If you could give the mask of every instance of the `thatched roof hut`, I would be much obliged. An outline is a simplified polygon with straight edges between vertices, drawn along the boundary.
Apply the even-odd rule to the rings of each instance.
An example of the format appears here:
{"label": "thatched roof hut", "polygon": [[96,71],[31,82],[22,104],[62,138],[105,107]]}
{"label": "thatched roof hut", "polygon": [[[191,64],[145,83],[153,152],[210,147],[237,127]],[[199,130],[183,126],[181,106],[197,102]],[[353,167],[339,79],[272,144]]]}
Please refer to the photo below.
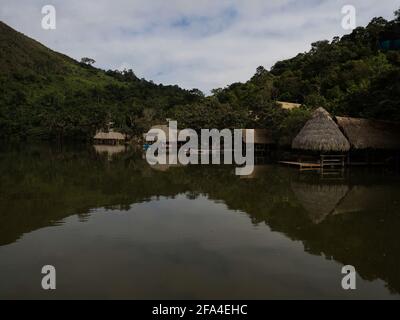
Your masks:
{"label": "thatched roof hut", "polygon": [[108,132],[100,131],[96,133],[96,134],[93,139],[95,143],[104,144],[120,144],[125,142],[127,138],[128,137],[124,134],[119,132],[114,132],[115,131],[111,130]]}
{"label": "thatched roof hut", "polygon": [[347,152],[350,148],[350,144],[330,115],[324,108],[318,108],[313,114],[311,119],[307,122],[300,132],[295,138],[292,143],[292,148],[295,149],[307,150],[325,152]]}
{"label": "thatched roof hut", "polygon": [[374,120],[345,117],[335,117],[340,128],[344,133],[351,145],[355,149],[377,149],[400,150],[400,123],[395,122]]}
{"label": "thatched roof hut", "polygon": [[243,142],[247,143],[246,142],[246,135],[247,131],[251,131],[250,130],[254,132],[254,144],[259,144],[266,145],[273,144],[274,142],[271,132],[267,129],[243,129],[242,135],[243,137]]}

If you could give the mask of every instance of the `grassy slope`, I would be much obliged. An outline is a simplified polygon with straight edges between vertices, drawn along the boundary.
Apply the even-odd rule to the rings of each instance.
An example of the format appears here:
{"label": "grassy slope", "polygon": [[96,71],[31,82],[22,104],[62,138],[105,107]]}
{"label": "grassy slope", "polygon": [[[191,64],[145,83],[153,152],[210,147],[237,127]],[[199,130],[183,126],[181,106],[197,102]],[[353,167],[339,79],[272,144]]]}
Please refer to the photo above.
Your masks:
{"label": "grassy slope", "polygon": [[108,84],[118,82],[113,78],[106,75],[104,71],[98,69],[81,67],[82,65],[68,56],[55,52],[36,41],[14,30],[2,22],[0,22],[0,78],[10,80],[19,80],[12,84],[18,88],[18,83],[33,98],[58,89],[69,90],[77,90],[83,87],[88,88],[102,87]]}
{"label": "grassy slope", "polygon": [[[96,129],[101,127],[110,120],[114,121],[120,128],[138,127],[138,125],[127,124],[127,119],[141,119],[145,108],[155,109],[149,114],[155,114],[160,119],[163,115],[163,111],[176,104],[189,102],[198,97],[187,90],[183,90],[177,86],[169,86],[157,85],[143,79],[137,79],[133,73],[125,77],[121,74],[109,73],[99,69],[81,64],[67,56],[53,51],[34,40],[16,31],[0,21],[0,133],[4,136],[29,137],[33,136],[48,137],[90,137]],[[148,122],[159,120],[147,117]]]}

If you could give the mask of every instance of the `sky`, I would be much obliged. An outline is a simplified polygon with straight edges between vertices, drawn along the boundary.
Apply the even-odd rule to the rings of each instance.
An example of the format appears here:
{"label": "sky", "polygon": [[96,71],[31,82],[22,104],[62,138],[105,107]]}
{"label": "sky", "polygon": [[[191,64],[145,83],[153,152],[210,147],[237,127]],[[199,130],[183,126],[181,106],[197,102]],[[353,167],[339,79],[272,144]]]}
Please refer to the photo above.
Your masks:
{"label": "sky", "polygon": [[[0,0],[0,20],[26,35],[35,39],[54,50],[68,55],[80,61],[81,57],[90,57],[97,61],[95,66],[105,69],[132,69],[138,77],[164,84],[176,84],[186,89],[197,88],[208,94],[211,89],[225,87],[235,82],[245,82],[254,74],[257,67],[261,65],[268,69],[277,61],[295,56],[298,53],[308,51],[312,42],[325,39],[330,40],[335,36],[350,33],[341,26],[343,15],[341,11],[343,6],[349,4],[356,8],[357,26],[364,26],[376,15],[392,20],[394,11],[400,7],[400,0],[202,0],[16,0]],[[44,30],[40,24],[44,15],[41,12],[44,5],[53,5],[56,10],[56,30]]]}

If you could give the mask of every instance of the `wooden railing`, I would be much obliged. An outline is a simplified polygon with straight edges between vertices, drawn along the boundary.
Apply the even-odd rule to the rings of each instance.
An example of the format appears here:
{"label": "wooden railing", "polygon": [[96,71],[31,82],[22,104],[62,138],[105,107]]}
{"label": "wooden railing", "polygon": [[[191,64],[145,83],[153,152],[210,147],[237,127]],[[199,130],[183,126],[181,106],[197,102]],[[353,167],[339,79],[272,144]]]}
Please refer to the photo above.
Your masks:
{"label": "wooden railing", "polygon": [[343,167],[345,166],[346,158],[348,156],[344,155],[321,155],[321,167]]}

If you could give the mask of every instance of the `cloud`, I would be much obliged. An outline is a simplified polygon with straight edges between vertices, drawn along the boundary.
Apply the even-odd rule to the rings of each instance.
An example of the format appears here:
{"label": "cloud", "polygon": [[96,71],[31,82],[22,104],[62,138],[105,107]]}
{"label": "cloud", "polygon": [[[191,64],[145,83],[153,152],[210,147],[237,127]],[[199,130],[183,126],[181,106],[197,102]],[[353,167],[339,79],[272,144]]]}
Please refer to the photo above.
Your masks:
{"label": "cloud", "polygon": [[[262,65],[269,68],[277,61],[308,50],[311,42],[347,33],[341,27],[341,8],[350,1],[334,0],[311,0],[305,1],[283,0],[206,0],[199,2],[184,0],[68,0],[2,0],[0,11],[0,19],[18,30],[57,51],[62,52],[78,60],[85,55],[97,60],[97,66],[107,69],[132,68],[138,76],[153,80],[158,83],[177,84],[186,88],[196,87],[208,93],[212,88],[223,87],[231,83],[248,80],[254,73],[257,66]],[[365,25],[373,16],[382,16],[389,19],[395,9],[400,7],[400,0],[379,0],[379,7],[376,0],[351,0],[357,11],[357,25]],[[47,4],[55,5],[57,12],[57,29],[52,32],[41,29],[41,7]]]}

